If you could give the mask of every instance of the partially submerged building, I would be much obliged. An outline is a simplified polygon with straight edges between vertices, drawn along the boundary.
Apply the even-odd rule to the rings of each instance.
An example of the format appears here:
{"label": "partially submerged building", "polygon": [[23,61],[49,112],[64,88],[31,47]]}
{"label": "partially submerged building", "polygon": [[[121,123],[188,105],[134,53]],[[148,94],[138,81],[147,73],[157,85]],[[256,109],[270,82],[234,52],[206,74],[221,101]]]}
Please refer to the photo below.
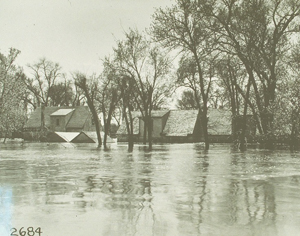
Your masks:
{"label": "partially submerged building", "polygon": [[[23,138],[26,140],[35,140],[39,138],[38,136],[44,125],[44,129],[48,131],[47,141],[51,140],[60,141],[71,141],[74,137],[82,131],[89,132],[95,132],[95,126],[93,121],[92,116],[87,106],[79,106],[77,107],[45,107],[42,111],[41,106],[34,111],[33,111],[23,129]],[[44,117],[44,119],[41,118]]]}
{"label": "partially submerged building", "polygon": [[[198,110],[170,110],[166,111],[153,111],[151,115],[152,119],[152,127],[153,141],[156,142],[177,143],[190,142],[199,142],[204,141],[201,126],[201,122]],[[231,112],[225,109],[209,109],[208,114],[208,131],[210,142],[232,142],[232,119]],[[140,112],[133,112],[134,140],[136,142],[142,142],[144,134],[144,122]],[[125,122],[123,122],[117,133],[117,138],[118,142],[128,141],[128,137]],[[254,134],[255,132],[255,126],[254,128]]]}

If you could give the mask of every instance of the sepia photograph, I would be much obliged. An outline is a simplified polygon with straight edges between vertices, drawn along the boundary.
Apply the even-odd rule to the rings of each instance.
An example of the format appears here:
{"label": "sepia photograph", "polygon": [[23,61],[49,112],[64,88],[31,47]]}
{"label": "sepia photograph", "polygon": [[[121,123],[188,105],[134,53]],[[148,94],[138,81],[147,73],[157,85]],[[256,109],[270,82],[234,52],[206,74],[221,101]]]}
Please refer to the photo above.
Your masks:
{"label": "sepia photograph", "polygon": [[300,236],[300,0],[0,0],[0,236],[265,236]]}

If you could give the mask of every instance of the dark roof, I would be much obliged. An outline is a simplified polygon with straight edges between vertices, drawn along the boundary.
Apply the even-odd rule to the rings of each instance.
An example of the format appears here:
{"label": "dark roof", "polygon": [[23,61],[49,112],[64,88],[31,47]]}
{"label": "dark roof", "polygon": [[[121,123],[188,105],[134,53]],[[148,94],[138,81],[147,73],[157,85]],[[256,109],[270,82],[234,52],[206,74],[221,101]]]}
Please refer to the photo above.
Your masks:
{"label": "dark roof", "polygon": [[[72,109],[74,110],[72,115],[66,127],[67,128],[83,128],[86,121],[90,115],[89,108],[86,106],[79,106],[74,108],[70,107],[45,107],[44,113],[45,121],[45,126],[49,128],[50,126],[50,116],[52,115],[61,114],[61,115],[65,114],[66,110],[68,114]],[[25,128],[37,128],[41,127],[41,108],[39,107],[34,111],[32,112],[27,122],[24,127]]]}
{"label": "dark roof", "polygon": [[168,119],[164,128],[163,133],[167,136],[186,136],[193,133],[194,129],[197,119],[198,114],[198,110],[171,110]]}
{"label": "dark roof", "polygon": [[[198,114],[198,110],[171,110],[168,117],[167,121],[162,133],[167,136],[186,136],[190,134],[193,134],[194,130],[197,120]],[[209,135],[231,135],[231,112],[227,110],[223,109],[208,109],[208,116],[209,117],[208,124],[208,131]],[[139,122],[140,112],[131,112],[134,119],[134,124],[133,122],[134,130],[134,134],[139,134]],[[118,135],[123,134],[127,134],[126,123],[123,121],[117,133]],[[156,117],[160,117],[169,112],[167,111],[159,111],[162,113],[158,113]]]}
{"label": "dark roof", "polygon": [[[133,134],[139,134],[139,122],[140,112],[136,111],[135,111],[131,112],[131,113],[133,120]],[[123,121],[119,128],[117,132],[117,135],[124,134],[128,134],[126,126],[126,123],[123,119]]]}
{"label": "dark roof", "polygon": [[[37,109],[32,112],[29,118],[27,123],[25,124],[24,128],[37,128],[41,127],[41,107],[38,107]],[[45,107],[44,113],[45,125],[46,127],[50,127],[50,115],[61,108],[62,107]]]}
{"label": "dark roof", "polygon": [[208,134],[211,135],[231,135],[231,124],[232,118],[231,113],[229,110],[223,109],[209,109],[208,112],[208,118],[209,116],[208,123]]}
{"label": "dark roof", "polygon": [[88,107],[86,106],[77,106],[79,107],[75,107],[75,109],[67,125],[66,124],[66,128],[83,128],[86,121],[90,116],[90,112]]}
{"label": "dark roof", "polygon": [[[161,117],[162,117],[168,113],[170,111],[166,110],[153,110],[155,111],[151,111],[151,117],[155,117],[153,118],[158,117],[156,118]],[[139,113],[139,117],[142,117],[142,115],[143,114]]]}

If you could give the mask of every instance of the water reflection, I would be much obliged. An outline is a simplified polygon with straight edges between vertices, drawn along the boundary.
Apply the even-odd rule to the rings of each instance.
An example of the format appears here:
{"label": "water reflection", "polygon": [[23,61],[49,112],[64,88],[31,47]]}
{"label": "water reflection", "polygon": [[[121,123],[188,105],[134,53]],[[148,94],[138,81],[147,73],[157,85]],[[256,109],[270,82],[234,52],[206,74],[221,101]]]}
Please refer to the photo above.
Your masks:
{"label": "water reflection", "polygon": [[79,146],[67,148],[53,148],[53,146],[27,144],[25,147],[0,149],[0,186],[11,189],[11,206],[12,224],[16,227],[23,225],[40,226],[50,235],[181,235],[296,235],[299,229],[300,195],[299,183],[300,177],[300,164],[299,153],[290,153],[286,151],[271,152],[262,150],[250,150],[242,153],[234,151],[228,146],[215,146],[208,152],[204,152],[202,145],[194,144],[158,145],[151,151],[144,150],[143,146],[135,148],[134,152],[128,154],[126,145],[112,146],[108,152],[87,146]]}

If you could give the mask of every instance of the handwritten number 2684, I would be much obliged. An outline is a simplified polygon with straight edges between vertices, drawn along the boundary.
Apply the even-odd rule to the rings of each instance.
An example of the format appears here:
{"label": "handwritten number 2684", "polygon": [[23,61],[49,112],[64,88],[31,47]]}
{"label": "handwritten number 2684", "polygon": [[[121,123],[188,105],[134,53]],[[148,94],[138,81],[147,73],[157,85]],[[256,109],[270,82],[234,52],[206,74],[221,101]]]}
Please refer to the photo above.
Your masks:
{"label": "handwritten number 2684", "polygon": [[39,227],[34,230],[34,228],[33,227],[29,227],[28,226],[27,231],[23,229],[25,228],[23,226],[18,232],[18,229],[14,228],[10,229],[12,230],[11,235],[12,236],[35,236],[36,232],[38,236],[41,236],[42,232],[40,227]]}

